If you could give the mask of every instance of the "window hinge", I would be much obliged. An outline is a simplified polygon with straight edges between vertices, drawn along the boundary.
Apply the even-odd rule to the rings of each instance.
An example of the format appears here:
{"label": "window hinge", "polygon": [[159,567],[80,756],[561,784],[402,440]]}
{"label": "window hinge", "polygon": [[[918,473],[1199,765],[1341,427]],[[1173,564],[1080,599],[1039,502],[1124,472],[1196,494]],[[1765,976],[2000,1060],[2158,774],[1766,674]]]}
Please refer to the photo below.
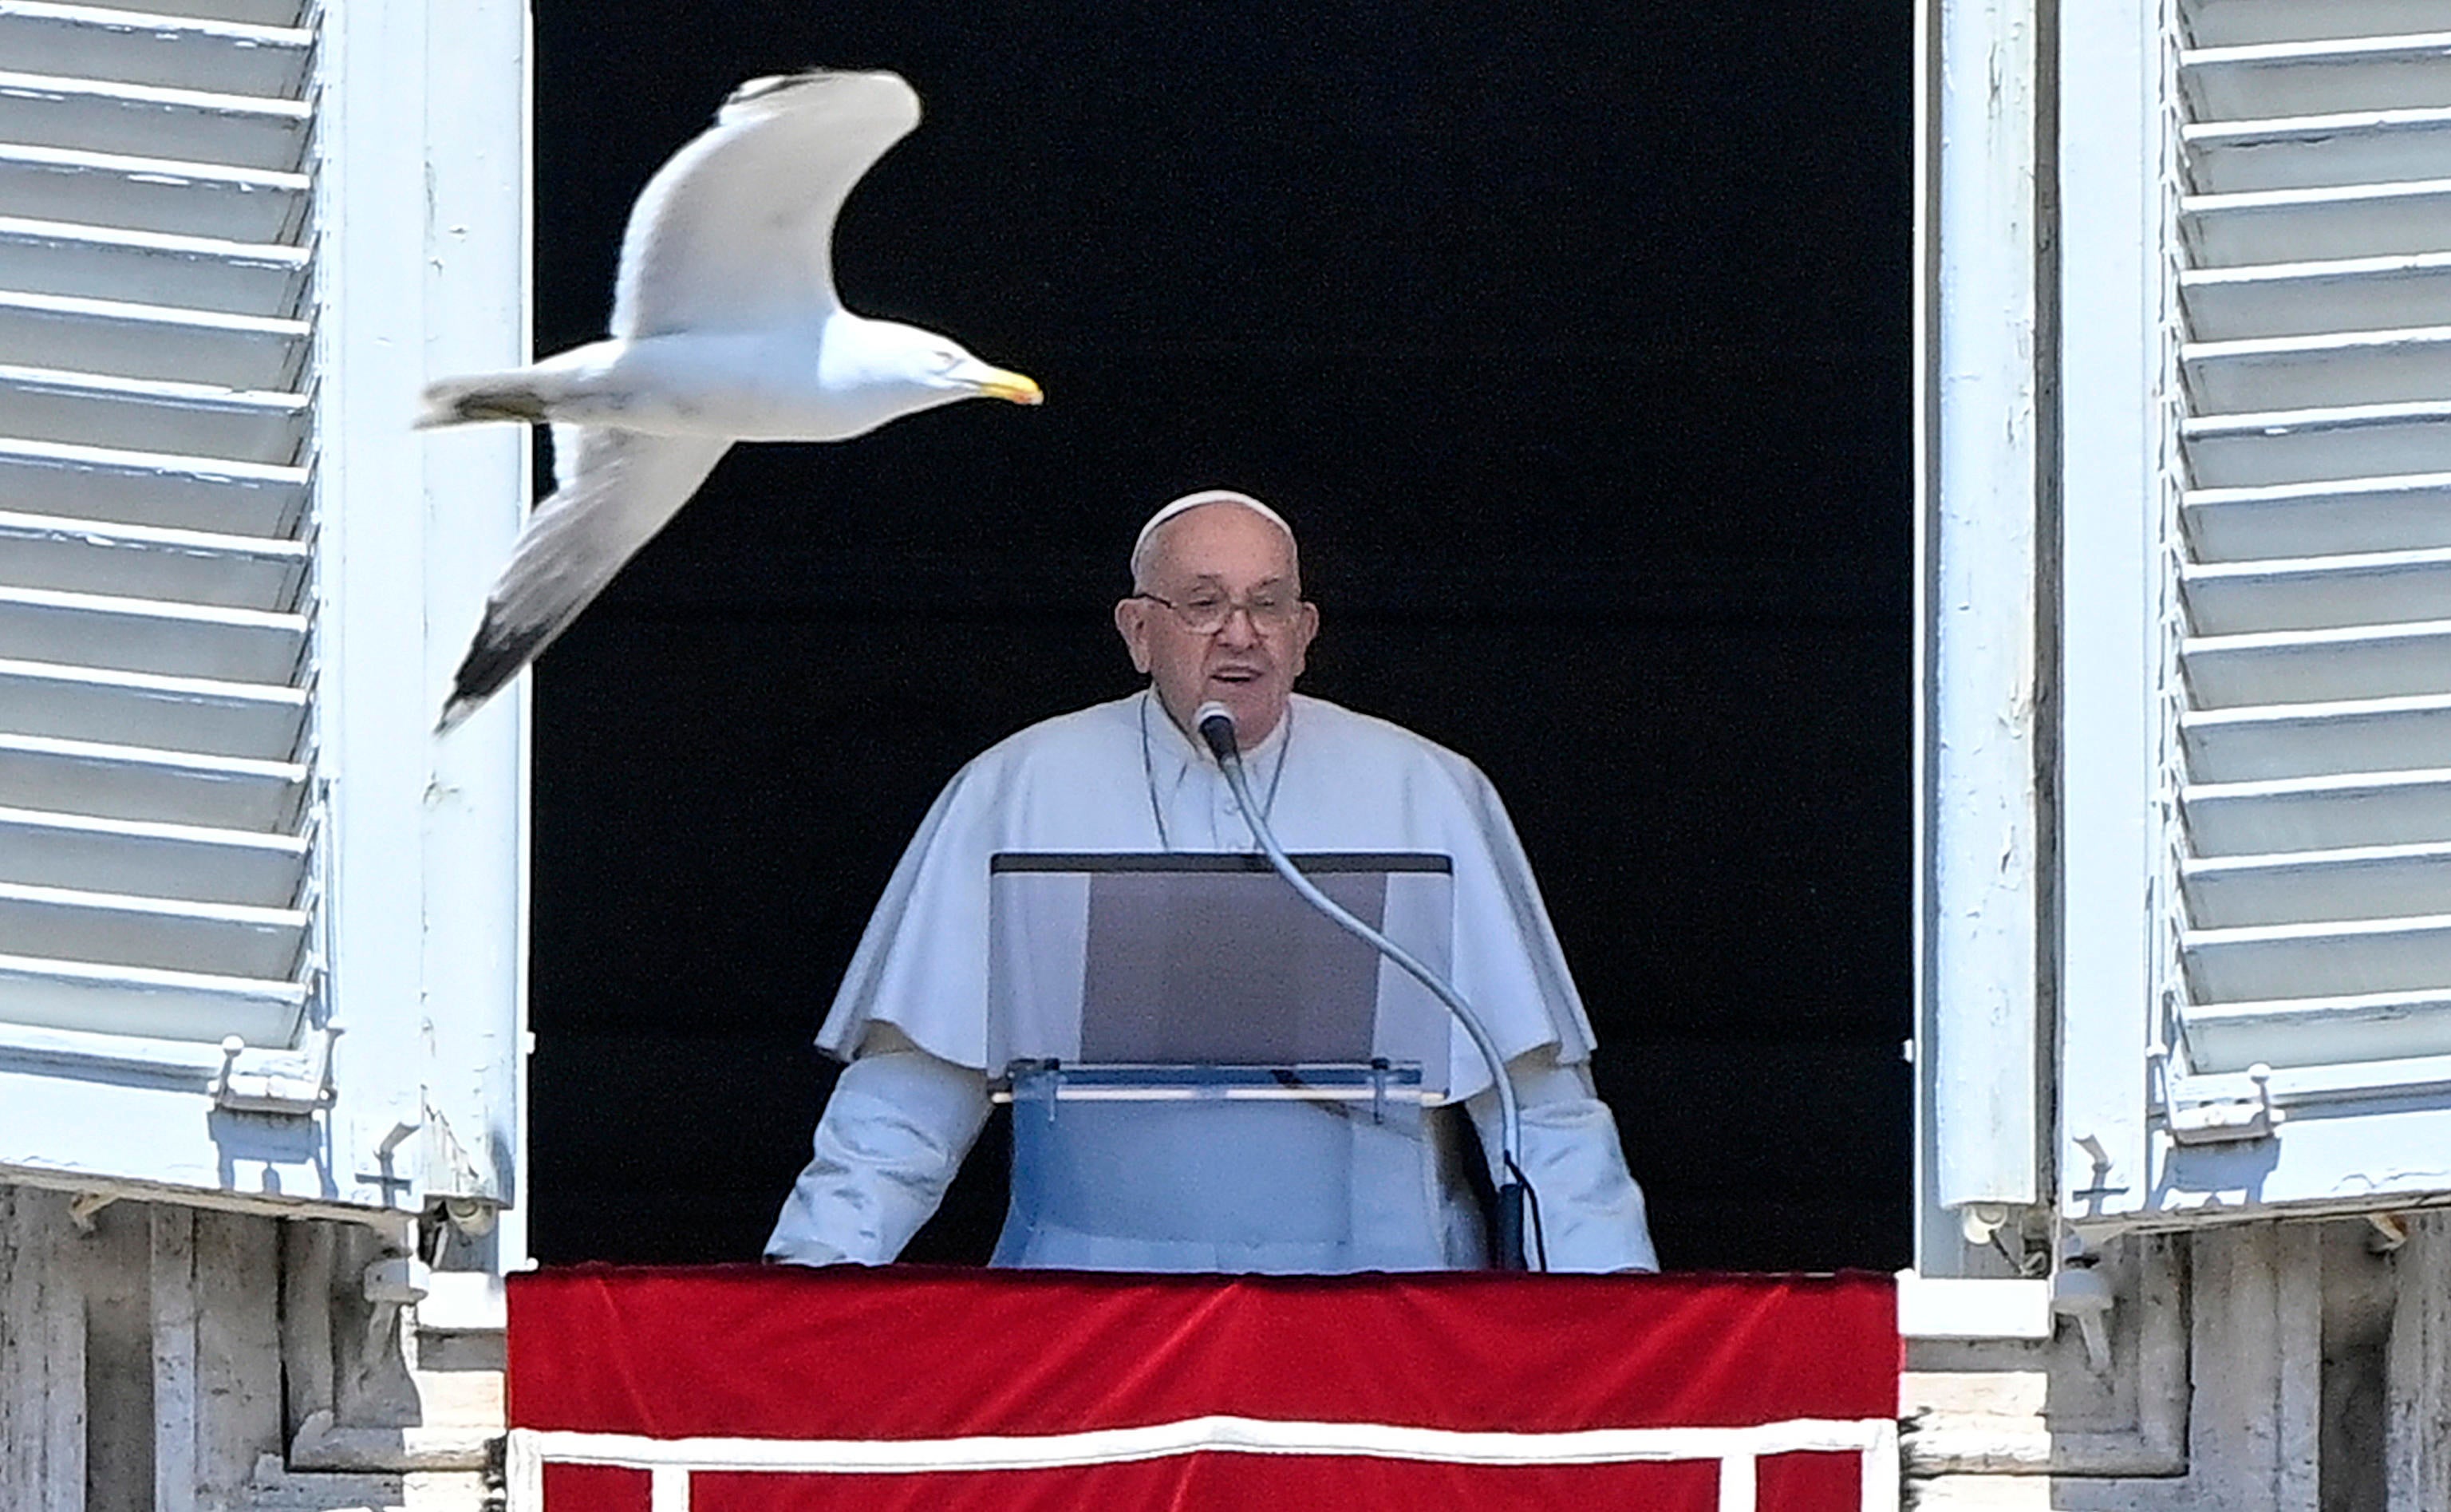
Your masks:
{"label": "window hinge", "polygon": [[2259,1063],[2247,1070],[2255,1090],[2250,1097],[2232,1097],[2183,1102],[2174,1090],[2168,1101],[2166,1122],[2168,1135],[2176,1144],[2190,1145],[2250,1141],[2275,1137],[2284,1115],[2272,1102],[2269,1085],[2271,1067]]}
{"label": "window hinge", "polygon": [[240,1060],[247,1048],[240,1037],[231,1035],[221,1042],[223,1060],[211,1087],[215,1106],[228,1110],[298,1116],[309,1115],[331,1106],[335,1098],[331,1078],[332,1039],[342,1031],[336,1027],[314,1031],[304,1054],[241,1069]]}

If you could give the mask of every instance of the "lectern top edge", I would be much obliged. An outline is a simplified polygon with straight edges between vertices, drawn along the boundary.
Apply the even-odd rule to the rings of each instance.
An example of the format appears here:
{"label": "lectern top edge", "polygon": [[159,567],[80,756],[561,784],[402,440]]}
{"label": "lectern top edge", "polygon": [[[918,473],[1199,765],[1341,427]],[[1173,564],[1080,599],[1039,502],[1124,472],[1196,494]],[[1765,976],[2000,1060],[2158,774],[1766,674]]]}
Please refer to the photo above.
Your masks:
{"label": "lectern top edge", "polygon": [[[1264,854],[1234,853],[995,853],[990,862],[991,874],[1027,873],[1136,873],[1166,872],[1265,873],[1271,869]],[[1453,874],[1452,857],[1433,853],[1320,853],[1295,854],[1291,858],[1305,874],[1381,873]]]}

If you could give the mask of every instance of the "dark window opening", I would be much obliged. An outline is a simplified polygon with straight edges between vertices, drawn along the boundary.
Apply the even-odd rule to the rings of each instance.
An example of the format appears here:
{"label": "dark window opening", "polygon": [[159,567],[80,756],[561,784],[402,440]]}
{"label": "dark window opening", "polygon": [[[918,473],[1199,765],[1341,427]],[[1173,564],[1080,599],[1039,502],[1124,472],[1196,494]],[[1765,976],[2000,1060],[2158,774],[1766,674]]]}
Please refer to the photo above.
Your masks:
{"label": "dark window opening", "polygon": [[[1910,13],[1905,7],[1508,11],[1370,0],[1256,24],[1245,6],[1050,15],[1010,8],[785,7],[711,32],[696,7],[538,5],[538,350],[601,333],[620,224],[639,185],[742,78],[806,62],[896,69],[920,90],[929,118],[853,196],[837,245],[838,282],[854,309],[923,323],[1046,384],[1046,406],[952,405],[842,446],[746,446],[543,661],[536,700],[532,1245],[546,1261],[752,1259],[798,1165],[832,1070],[808,1044],[888,872],[937,787],[970,756],[1020,726],[1135,685],[1108,620],[1132,532],[1156,503],[1195,485],[1246,488],[1293,518],[1324,624],[1304,690],[1400,721],[1488,770],[1518,823],[1603,1045],[1595,1067],[1672,1268],[1894,1268],[1909,1259],[1910,796]],[[983,1259],[1003,1213],[1000,1130],[992,1129],[911,1259]]]}

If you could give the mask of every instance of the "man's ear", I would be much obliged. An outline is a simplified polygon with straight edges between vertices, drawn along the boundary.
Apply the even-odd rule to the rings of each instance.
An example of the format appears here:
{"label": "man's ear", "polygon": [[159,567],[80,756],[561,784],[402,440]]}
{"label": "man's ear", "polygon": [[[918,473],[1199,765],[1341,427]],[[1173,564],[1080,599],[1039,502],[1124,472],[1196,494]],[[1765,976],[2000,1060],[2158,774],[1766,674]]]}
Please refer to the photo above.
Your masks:
{"label": "man's ear", "polygon": [[1145,676],[1150,672],[1150,660],[1147,641],[1146,627],[1147,602],[1136,598],[1125,598],[1116,604],[1113,617],[1116,629],[1124,640],[1135,671]]}

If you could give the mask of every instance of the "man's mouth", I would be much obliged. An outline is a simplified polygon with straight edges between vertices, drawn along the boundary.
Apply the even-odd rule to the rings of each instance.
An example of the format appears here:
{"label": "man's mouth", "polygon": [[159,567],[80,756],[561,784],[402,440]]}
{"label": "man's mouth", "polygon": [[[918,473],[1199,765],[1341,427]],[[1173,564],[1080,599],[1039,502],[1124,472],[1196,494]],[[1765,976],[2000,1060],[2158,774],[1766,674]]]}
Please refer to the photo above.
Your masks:
{"label": "man's mouth", "polygon": [[1210,674],[1210,680],[1238,685],[1258,680],[1263,675],[1262,669],[1235,666],[1218,669]]}

